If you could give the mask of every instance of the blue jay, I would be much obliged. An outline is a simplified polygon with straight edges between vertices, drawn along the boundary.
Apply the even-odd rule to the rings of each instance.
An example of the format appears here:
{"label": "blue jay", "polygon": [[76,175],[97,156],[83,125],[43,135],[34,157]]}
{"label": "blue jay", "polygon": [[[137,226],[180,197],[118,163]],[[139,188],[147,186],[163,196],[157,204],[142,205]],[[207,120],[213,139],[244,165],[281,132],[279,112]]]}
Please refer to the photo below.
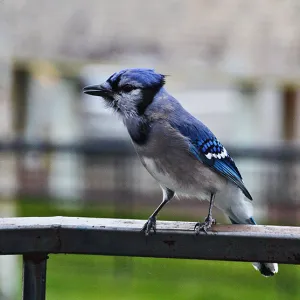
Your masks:
{"label": "blue jay", "polygon": [[[208,128],[183,108],[179,102],[164,89],[165,76],[157,73],[151,69],[126,69],[112,75],[103,84],[88,86],[83,89],[84,93],[95,96],[103,97],[107,106],[113,108],[121,117],[128,131],[135,149],[143,165],[160,185],[163,193],[163,200],[146,222],[142,230],[148,235],[152,229],[156,233],[156,218],[161,209],[173,198],[174,194],[180,194],[194,196],[201,200],[209,200],[208,214],[204,222],[195,224],[196,235],[201,231],[206,232],[215,222],[212,216],[212,209],[214,205],[225,213],[233,224],[256,224],[252,216],[252,197],[243,182],[242,177],[236,165],[225,148]],[[278,265],[274,263],[266,263],[260,262],[252,264],[263,276],[272,276],[278,272]]]}

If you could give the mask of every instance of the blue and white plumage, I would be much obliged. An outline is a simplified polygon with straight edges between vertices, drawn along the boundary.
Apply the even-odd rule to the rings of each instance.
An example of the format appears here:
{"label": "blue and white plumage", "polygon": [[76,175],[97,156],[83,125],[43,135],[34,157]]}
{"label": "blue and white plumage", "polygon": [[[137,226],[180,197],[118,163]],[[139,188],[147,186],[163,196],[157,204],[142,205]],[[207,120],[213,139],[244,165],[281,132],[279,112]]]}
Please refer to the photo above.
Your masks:
{"label": "blue and white plumage", "polygon": [[[210,200],[209,212],[207,217],[203,223],[196,223],[195,228],[196,233],[202,230],[206,232],[215,221],[212,217],[212,210],[213,204],[221,209],[229,218],[233,224],[255,224],[252,214],[251,196],[245,186],[241,175],[233,160],[225,148],[207,127],[184,109],[177,100],[164,90],[165,76],[157,73],[150,69],[126,69],[114,74],[103,84],[85,87],[84,92],[88,94],[102,97],[107,105],[112,108],[120,114],[132,140],[133,144],[142,163],[148,171],[159,183],[163,191],[163,201],[149,218],[143,228],[147,235],[151,230],[156,231],[156,216],[167,202],[171,200],[175,193],[194,196],[202,200]],[[278,272],[278,265],[274,263],[262,263],[253,263],[256,269],[266,276],[271,276]]]}

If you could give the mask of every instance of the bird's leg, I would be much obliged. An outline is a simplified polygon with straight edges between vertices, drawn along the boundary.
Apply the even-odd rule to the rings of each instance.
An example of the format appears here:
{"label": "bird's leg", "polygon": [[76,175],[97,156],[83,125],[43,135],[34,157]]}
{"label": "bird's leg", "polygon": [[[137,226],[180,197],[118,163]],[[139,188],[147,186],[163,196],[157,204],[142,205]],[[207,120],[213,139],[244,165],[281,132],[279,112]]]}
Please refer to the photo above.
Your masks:
{"label": "bird's leg", "polygon": [[216,224],[216,220],[212,218],[212,211],[215,195],[216,194],[211,194],[210,202],[209,207],[208,215],[204,222],[202,223],[197,222],[195,225],[194,229],[197,235],[198,235],[200,231],[204,231],[206,234],[209,227],[210,229],[212,225]]}
{"label": "bird's leg", "polygon": [[174,191],[171,190],[167,188],[163,188],[163,200],[160,205],[156,208],[152,215],[150,216],[148,220],[144,225],[142,229],[146,236],[150,234],[151,229],[153,229],[153,232],[156,233],[156,218],[161,209],[165,206],[165,204],[171,200],[174,195]]}

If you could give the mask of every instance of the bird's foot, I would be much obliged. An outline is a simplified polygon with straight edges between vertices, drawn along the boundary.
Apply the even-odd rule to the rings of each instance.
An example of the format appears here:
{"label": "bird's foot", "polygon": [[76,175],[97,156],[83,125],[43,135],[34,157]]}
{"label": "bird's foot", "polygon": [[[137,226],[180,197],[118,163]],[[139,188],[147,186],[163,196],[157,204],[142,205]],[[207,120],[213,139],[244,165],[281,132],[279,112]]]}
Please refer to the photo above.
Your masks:
{"label": "bird's foot", "polygon": [[195,225],[194,230],[197,236],[200,232],[200,231],[204,231],[207,235],[207,231],[210,227],[211,229],[211,226],[216,224],[216,220],[214,219],[210,216],[211,217],[207,217],[203,223],[200,223],[198,221]]}
{"label": "bird's foot", "polygon": [[150,216],[148,220],[144,225],[142,229],[143,232],[145,232],[145,235],[148,236],[151,230],[152,229],[155,234],[156,232],[156,217],[154,216]]}

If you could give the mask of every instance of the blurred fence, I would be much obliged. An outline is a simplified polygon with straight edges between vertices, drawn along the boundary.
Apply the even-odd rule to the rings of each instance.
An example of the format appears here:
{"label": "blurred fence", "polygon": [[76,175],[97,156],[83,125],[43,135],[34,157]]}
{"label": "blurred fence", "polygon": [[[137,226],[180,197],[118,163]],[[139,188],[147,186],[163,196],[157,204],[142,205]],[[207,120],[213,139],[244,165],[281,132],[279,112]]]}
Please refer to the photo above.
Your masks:
{"label": "blurred fence", "polygon": [[[68,202],[68,196],[64,197],[63,189],[77,189],[78,192],[73,195],[74,200],[78,200],[81,204],[98,203],[114,206],[117,215],[122,212],[126,212],[130,216],[137,209],[148,206],[154,207],[161,200],[161,192],[154,180],[141,165],[130,142],[118,140],[91,140],[73,144],[60,144],[40,142],[27,142],[20,140],[8,142],[0,142],[0,152],[7,152],[15,155],[17,162],[17,181],[16,194],[19,200],[27,196],[49,199],[57,198]],[[297,211],[300,201],[300,187],[298,183],[300,174],[300,148],[293,146],[286,147],[282,146],[274,147],[255,147],[247,148],[227,147],[229,151],[241,170],[247,186],[249,182],[251,192],[255,199],[255,206],[262,206],[266,211],[265,218],[276,221],[283,221],[291,225],[297,223],[298,218]],[[193,201],[187,205],[181,201],[174,201],[174,207],[175,213],[179,213],[182,206],[184,206],[185,213],[193,215],[195,205],[202,206],[199,202]],[[68,164],[64,165],[65,160],[76,162],[76,169]],[[65,177],[77,176],[76,180],[72,182]],[[54,164],[62,166],[53,173]],[[199,217],[199,209],[197,209],[197,214]]]}

